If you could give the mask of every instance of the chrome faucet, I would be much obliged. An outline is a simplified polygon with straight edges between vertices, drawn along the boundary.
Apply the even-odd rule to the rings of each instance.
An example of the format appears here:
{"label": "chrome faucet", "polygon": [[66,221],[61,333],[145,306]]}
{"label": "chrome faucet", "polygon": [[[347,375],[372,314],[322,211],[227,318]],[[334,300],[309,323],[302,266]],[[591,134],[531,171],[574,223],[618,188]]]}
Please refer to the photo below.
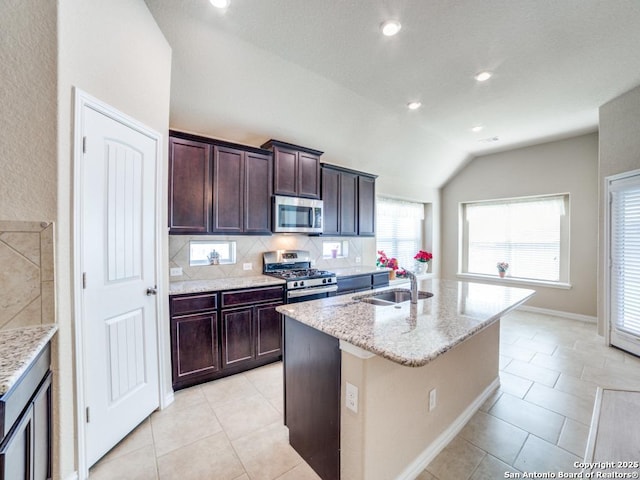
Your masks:
{"label": "chrome faucet", "polygon": [[418,296],[417,278],[415,274],[409,270],[405,269],[406,274],[409,278],[411,283],[410,290],[410,296],[411,294],[410,300],[411,304],[417,304]]}

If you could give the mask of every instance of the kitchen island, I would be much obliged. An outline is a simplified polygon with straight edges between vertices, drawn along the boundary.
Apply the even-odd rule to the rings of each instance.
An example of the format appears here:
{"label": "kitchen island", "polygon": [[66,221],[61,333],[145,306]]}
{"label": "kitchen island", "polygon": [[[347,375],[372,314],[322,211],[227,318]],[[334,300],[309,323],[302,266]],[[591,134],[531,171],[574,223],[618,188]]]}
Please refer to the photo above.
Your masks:
{"label": "kitchen island", "polygon": [[524,302],[536,292],[531,290],[443,280],[425,280],[419,283],[419,290],[433,292],[433,297],[421,300],[412,306],[409,301],[393,305],[379,306],[364,302],[362,298],[388,289],[379,289],[367,294],[348,295],[278,307],[278,311],[285,315],[284,350],[285,392],[285,422],[289,429],[291,444],[323,479],[362,480],[413,479],[455,435],[498,386],[499,318]]}

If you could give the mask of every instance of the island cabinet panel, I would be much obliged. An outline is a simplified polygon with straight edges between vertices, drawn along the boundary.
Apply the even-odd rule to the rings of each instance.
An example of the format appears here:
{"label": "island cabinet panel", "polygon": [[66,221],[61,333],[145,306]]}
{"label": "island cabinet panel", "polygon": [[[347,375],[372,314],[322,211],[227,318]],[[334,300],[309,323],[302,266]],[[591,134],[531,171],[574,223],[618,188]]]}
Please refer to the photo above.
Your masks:
{"label": "island cabinet panel", "polygon": [[274,286],[192,294],[175,295],[170,297],[173,388],[178,389],[234,374],[281,359],[282,317],[275,309],[284,303],[284,286]]}
{"label": "island cabinet panel", "polygon": [[387,271],[382,271],[371,274],[364,274],[341,277],[337,277],[338,295],[351,294],[376,288],[384,287],[389,285],[389,275]]}
{"label": "island cabinet panel", "polygon": [[271,139],[260,147],[272,150],[274,158],[273,191],[276,195],[296,196],[316,199],[320,198],[320,157],[323,152]]}
{"label": "island cabinet panel", "polygon": [[285,317],[284,375],[285,379],[285,423],[289,430],[289,440],[291,445],[323,480],[338,480],[340,476],[340,411],[341,355],[337,339],[289,318]]}
{"label": "island cabinet panel", "polygon": [[169,226],[171,234],[207,233],[210,229],[212,197],[211,182],[211,145],[202,142],[170,137],[169,142]]}
{"label": "island cabinet panel", "polygon": [[46,480],[52,477],[52,397],[51,393],[52,373],[49,369],[50,361],[50,347],[48,343],[28,369],[12,388],[0,399],[0,406],[2,434],[0,441],[0,480]]}

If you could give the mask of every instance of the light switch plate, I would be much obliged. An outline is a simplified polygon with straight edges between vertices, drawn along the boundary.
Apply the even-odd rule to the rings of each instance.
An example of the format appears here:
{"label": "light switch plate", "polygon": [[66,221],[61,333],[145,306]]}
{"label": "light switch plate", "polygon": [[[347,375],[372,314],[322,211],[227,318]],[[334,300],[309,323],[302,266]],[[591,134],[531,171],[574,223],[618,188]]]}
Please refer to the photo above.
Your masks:
{"label": "light switch plate", "polygon": [[181,276],[183,275],[183,271],[181,267],[172,267],[174,268],[170,268],[170,276]]}
{"label": "light switch plate", "polygon": [[243,270],[247,271],[248,270],[252,270],[252,263],[243,263]]}
{"label": "light switch plate", "polygon": [[358,411],[358,388],[354,385],[346,382],[346,405],[347,409],[351,410],[355,413],[359,412]]}

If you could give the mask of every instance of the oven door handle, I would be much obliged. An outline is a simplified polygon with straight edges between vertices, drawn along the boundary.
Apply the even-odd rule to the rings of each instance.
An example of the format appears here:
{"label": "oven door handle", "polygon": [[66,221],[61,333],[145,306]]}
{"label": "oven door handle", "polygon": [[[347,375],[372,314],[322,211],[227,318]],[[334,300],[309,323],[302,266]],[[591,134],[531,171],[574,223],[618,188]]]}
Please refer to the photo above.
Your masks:
{"label": "oven door handle", "polygon": [[295,298],[323,293],[329,293],[338,291],[337,285],[333,285],[325,287],[315,287],[304,289],[292,290],[287,292],[287,298]]}

